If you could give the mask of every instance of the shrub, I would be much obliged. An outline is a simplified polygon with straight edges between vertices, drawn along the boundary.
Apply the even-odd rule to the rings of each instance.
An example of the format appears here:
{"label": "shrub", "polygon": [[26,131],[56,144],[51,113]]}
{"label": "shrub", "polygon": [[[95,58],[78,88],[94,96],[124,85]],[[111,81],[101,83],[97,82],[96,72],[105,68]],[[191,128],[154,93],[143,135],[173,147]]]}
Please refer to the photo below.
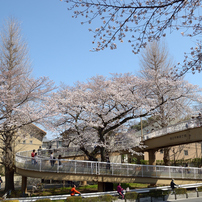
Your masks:
{"label": "shrub", "polygon": [[42,196],[49,196],[53,194],[50,192],[42,191],[44,192],[40,192],[39,195]]}
{"label": "shrub", "polygon": [[101,197],[100,196],[101,201],[107,202],[111,202],[112,200],[112,196],[108,194],[106,195],[105,195]]}
{"label": "shrub", "polygon": [[55,187],[48,190],[53,194],[57,193],[56,192],[56,188]]}
{"label": "shrub", "polygon": [[147,165],[148,165],[148,161],[146,160],[141,159],[140,162],[140,164]]}
{"label": "shrub", "polygon": [[162,191],[162,195],[164,195],[165,196],[170,194],[172,192],[168,190],[165,191]]}
{"label": "shrub", "polygon": [[37,202],[51,202],[51,199],[39,199],[37,200],[35,201]]}
{"label": "shrub", "polygon": [[131,160],[132,165],[133,164],[137,164],[137,158],[133,157]]}
{"label": "shrub", "polygon": [[138,193],[134,192],[129,192],[125,194],[125,199],[137,199],[138,197]]}
{"label": "shrub", "polygon": [[176,190],[175,188],[175,193],[178,194],[186,194],[187,192],[188,191],[184,188],[177,188]]}
{"label": "shrub", "polygon": [[[122,183],[121,186],[123,189],[126,189],[127,187],[131,188],[129,183]],[[118,184],[117,183],[117,185],[118,185]],[[117,189],[117,186],[116,187]]]}
{"label": "shrub", "polygon": [[82,202],[82,197],[78,196],[69,196],[71,197],[67,197],[67,202]]}
{"label": "shrub", "polygon": [[13,192],[12,190],[10,194],[8,194],[8,197],[13,198],[19,197],[21,194],[21,190],[13,190]]}
{"label": "shrub", "polygon": [[112,196],[108,194],[103,196],[97,197],[93,197],[85,198],[81,201],[84,202],[111,202],[113,200],[113,196]]}
{"label": "shrub", "polygon": [[156,160],[156,165],[164,165],[164,161],[162,160]]}
{"label": "shrub", "polygon": [[201,192],[202,192],[202,186],[200,186],[199,188],[198,186],[198,191]]}
{"label": "shrub", "polygon": [[84,202],[99,202],[101,200],[97,197],[88,197],[90,198],[85,198],[81,201]]}
{"label": "shrub", "polygon": [[162,190],[150,190],[149,194],[152,198],[153,197],[157,198],[163,196]]}

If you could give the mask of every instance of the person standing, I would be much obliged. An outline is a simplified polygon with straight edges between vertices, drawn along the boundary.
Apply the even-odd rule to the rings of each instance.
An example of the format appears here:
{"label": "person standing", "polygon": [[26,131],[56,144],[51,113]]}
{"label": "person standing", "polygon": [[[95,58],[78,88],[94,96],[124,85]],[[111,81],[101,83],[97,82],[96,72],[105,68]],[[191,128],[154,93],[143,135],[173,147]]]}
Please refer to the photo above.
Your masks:
{"label": "person standing", "polygon": [[38,154],[40,157],[42,149],[41,146],[39,146],[38,150]]}
{"label": "person standing", "polygon": [[197,117],[197,126],[200,127],[202,126],[202,117],[200,112]]}
{"label": "person standing", "polygon": [[35,149],[34,149],[31,154],[32,160],[32,164],[35,164]]}
{"label": "person standing", "polygon": [[34,162],[35,165],[38,165],[38,157],[37,153],[35,153]]}
{"label": "person standing", "polygon": [[107,160],[106,169],[110,170],[110,161],[108,156]]}
{"label": "person standing", "polygon": [[76,192],[77,193],[79,197],[81,194],[80,192],[76,190],[76,185],[73,185],[71,191],[71,196],[75,196]]}
{"label": "person standing", "polygon": [[62,156],[60,155],[59,154],[58,159],[59,167],[62,167],[62,161],[61,163]]}

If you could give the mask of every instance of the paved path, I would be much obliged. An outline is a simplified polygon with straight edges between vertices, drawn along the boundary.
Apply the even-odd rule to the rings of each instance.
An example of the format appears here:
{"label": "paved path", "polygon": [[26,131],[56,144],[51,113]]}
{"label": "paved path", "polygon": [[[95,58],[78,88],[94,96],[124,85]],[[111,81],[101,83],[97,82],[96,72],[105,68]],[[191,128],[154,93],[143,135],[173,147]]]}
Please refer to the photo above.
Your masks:
{"label": "paved path", "polygon": [[[185,201],[186,202],[202,202],[202,197],[199,197],[197,198],[183,199],[178,199],[177,201],[181,202]],[[169,200],[166,202],[176,202],[176,200]]]}
{"label": "paved path", "polygon": [[[140,198],[139,202],[152,202],[150,201],[157,202],[166,202],[164,201],[171,202],[177,202],[175,201],[184,202],[182,201],[189,202],[202,202],[202,196],[200,197],[192,197],[195,195],[189,196],[191,198],[186,199],[185,196],[183,196],[177,195],[177,200],[175,200],[175,196],[173,195],[169,195],[168,199],[164,200],[162,198],[154,199],[156,200],[149,198],[151,197],[141,198]],[[31,197],[14,198],[10,199],[11,200],[19,200],[19,202],[30,202],[38,200],[36,199],[41,199],[48,198],[52,200],[56,200],[65,199],[71,195],[67,194],[69,195],[63,195],[47,196]],[[123,202],[126,200],[118,199],[114,202]],[[132,202],[132,200],[129,201]],[[136,201],[135,199],[134,202]]]}

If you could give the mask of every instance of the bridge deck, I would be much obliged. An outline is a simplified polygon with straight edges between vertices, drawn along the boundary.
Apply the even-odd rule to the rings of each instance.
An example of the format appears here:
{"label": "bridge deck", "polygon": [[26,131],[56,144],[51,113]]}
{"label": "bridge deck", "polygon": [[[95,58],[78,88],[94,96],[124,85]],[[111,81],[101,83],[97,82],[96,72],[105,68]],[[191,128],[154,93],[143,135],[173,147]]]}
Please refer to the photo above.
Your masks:
{"label": "bridge deck", "polygon": [[76,179],[80,181],[84,180],[91,181],[103,181],[103,178],[105,181],[134,182],[142,182],[146,180],[146,182],[150,181],[165,180],[169,180],[173,178],[183,181],[202,181],[202,168],[192,168],[165,166],[158,166],[148,165],[112,163],[89,161],[80,161],[64,159],[61,160],[61,165],[59,165],[59,161],[57,158],[55,164],[51,164],[50,160],[46,158],[39,158],[37,164],[33,164],[32,159],[29,157],[23,156],[23,152],[16,154],[16,172],[24,176],[37,177],[44,178],[61,179],[76,180]]}

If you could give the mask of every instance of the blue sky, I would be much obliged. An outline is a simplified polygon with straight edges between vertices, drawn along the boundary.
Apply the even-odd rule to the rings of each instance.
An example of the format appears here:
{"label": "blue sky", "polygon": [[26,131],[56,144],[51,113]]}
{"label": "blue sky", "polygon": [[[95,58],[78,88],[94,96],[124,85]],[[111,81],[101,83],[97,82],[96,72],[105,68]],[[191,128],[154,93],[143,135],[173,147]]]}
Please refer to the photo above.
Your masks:
{"label": "blue sky", "polygon": [[[88,31],[89,25],[87,24],[81,25],[82,19],[74,19],[71,12],[67,10],[67,3],[59,0],[36,0],[32,1],[26,0],[0,0],[0,28],[5,19],[12,16],[21,22],[22,34],[27,42],[30,53],[30,58],[32,62],[33,73],[34,77],[47,76],[58,85],[62,82],[71,86],[75,81],[83,81],[97,74],[107,76],[111,73],[123,73],[127,72],[136,73],[139,69],[139,55],[134,55],[130,46],[127,42],[123,43],[117,42],[118,49],[114,50],[107,49],[99,52],[90,52],[89,50],[93,48],[92,39],[93,41],[93,34]],[[180,32],[175,32],[177,33],[167,34],[165,40],[170,54],[176,62],[183,60],[183,53],[187,51],[188,52],[190,47],[195,45],[194,39],[186,38],[181,36]],[[194,74],[188,73],[185,78],[187,80],[191,83],[202,87],[202,84],[200,80],[202,74]]]}

